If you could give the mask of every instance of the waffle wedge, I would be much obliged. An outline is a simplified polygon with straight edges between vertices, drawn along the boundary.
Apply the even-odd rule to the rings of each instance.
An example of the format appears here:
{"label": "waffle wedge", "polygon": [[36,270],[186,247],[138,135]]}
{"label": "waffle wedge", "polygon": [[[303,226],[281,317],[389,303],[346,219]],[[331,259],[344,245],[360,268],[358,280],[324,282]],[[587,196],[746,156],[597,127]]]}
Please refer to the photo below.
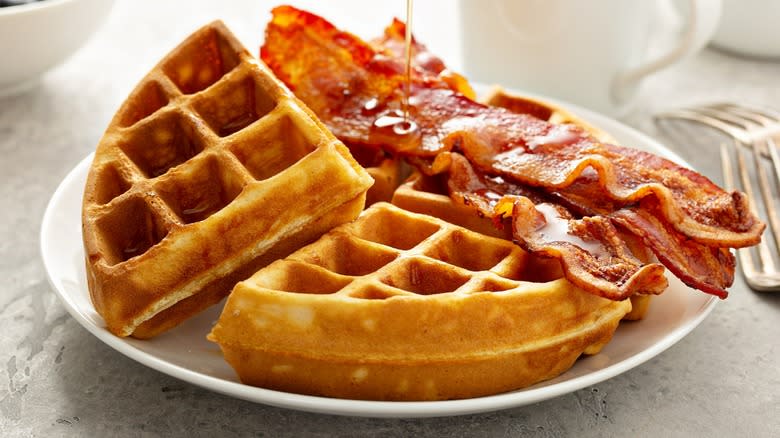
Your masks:
{"label": "waffle wedge", "polygon": [[236,286],[209,338],[220,345],[225,357],[244,383],[285,391],[345,398],[384,400],[428,400],[466,398],[518,389],[553,377],[567,370],[582,353],[595,354],[610,340],[620,320],[631,308],[630,301],[613,301],[585,293],[556,275],[543,260],[532,257],[510,242],[482,235],[429,216],[411,213],[386,203],[379,203],[366,210],[356,221],[337,227],[312,244],[270,265]]}
{"label": "waffle wedge", "polygon": [[[392,203],[407,210],[430,215],[483,234],[510,240],[512,239],[510,227],[496,228],[490,219],[476,216],[471,208],[452,201],[448,194],[445,181],[440,177],[429,177],[416,172],[394,192]],[[606,132],[559,106],[543,100],[508,92],[499,86],[493,86],[480,101],[487,105],[501,107],[517,113],[533,115],[538,118],[559,124],[566,123],[573,124],[583,129],[601,141],[614,143],[615,139]],[[627,320],[638,320],[643,318],[648,310],[652,295],[637,294],[631,297],[632,311],[623,318]],[[645,262],[655,260],[655,256],[637,238],[625,232],[623,236],[636,257]]]}
{"label": "waffle wedge", "polygon": [[373,181],[347,150],[267,68],[250,55],[220,21],[202,27],[169,54],[139,83],[113,118],[96,151],[85,188],[82,214],[88,283],[93,304],[110,331],[120,336],[153,337],[224,298],[237,282],[248,277],[259,268],[305,245],[336,225],[352,220],[363,208],[366,191]]}

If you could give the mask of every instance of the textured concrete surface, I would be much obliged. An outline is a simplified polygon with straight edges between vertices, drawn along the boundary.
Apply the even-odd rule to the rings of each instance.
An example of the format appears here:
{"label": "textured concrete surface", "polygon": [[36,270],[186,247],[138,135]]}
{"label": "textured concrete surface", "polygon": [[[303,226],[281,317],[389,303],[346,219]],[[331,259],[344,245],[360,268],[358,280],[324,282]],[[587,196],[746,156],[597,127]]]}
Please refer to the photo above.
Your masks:
{"label": "textured concrete surface", "polygon": [[[168,50],[199,24],[222,17],[250,47],[258,46],[271,2],[229,2],[119,1],[105,26],[85,48],[63,65],[46,75],[37,88],[26,94],[0,100],[0,279],[0,436],[30,436],[407,436],[430,435],[455,436],[780,436],[780,354],[777,335],[780,329],[780,295],[753,293],[739,277],[730,294],[698,328],[672,348],[635,369],[600,384],[539,404],[499,412],[450,418],[388,420],[327,416],[274,408],[222,396],[159,373],[122,356],[92,336],[67,314],[47,283],[38,252],[38,232],[46,202],[65,174],[93,149],[110,117],[137,80]],[[780,63],[742,59],[710,50],[652,78],[645,84],[637,108],[623,120],[663,141],[649,117],[658,110],[701,101],[732,100],[763,103],[780,107]],[[453,64],[458,65],[456,10],[439,8],[445,3],[418,2],[418,35]],[[400,0],[371,6],[341,1],[314,7],[362,36],[376,35],[392,13],[401,14],[404,6]],[[716,145],[704,138],[668,144],[707,175],[720,180]]]}

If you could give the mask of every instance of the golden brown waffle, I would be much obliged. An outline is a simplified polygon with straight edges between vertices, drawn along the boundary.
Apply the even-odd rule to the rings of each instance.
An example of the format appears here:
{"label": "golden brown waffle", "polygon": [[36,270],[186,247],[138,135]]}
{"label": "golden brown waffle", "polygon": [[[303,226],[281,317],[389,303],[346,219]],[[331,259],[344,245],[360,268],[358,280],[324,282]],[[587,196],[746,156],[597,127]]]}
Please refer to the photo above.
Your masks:
{"label": "golden brown waffle", "polygon": [[[439,177],[429,177],[416,172],[394,192],[392,203],[407,210],[437,217],[452,223],[486,235],[512,240],[511,229],[507,227],[500,229],[496,228],[490,219],[477,216],[471,208],[455,202],[449,197],[445,182]],[[518,113],[528,114],[555,123],[570,123],[582,128],[603,142],[616,142],[612,136],[559,106],[541,100],[510,93],[495,85],[481,101],[487,105],[503,107]],[[649,307],[651,295],[638,294],[631,297],[633,309],[624,319],[629,320],[638,320],[644,317]],[[624,237],[632,251],[639,259],[645,262],[655,261],[655,257],[644,245],[632,236],[624,233]]]}
{"label": "golden brown waffle", "polygon": [[362,210],[366,191],[373,181],[347,150],[287,88],[263,65],[253,58],[220,21],[199,29],[161,61],[134,90],[116,114],[98,146],[85,188],[83,210],[83,233],[91,300],[113,334],[150,338],[224,298],[235,284],[261,267],[311,241],[334,226],[353,219]]}
{"label": "golden brown waffle", "polygon": [[234,288],[209,339],[219,344],[226,358],[244,383],[285,391],[345,398],[385,400],[429,400],[473,397],[517,389],[553,377],[567,370],[582,353],[595,354],[610,340],[621,318],[632,308],[629,301],[616,302],[583,292],[564,279],[539,277],[549,270],[509,241],[482,235],[429,216],[411,213],[386,203],[377,203],[354,222],[337,227],[312,244],[264,268]]}

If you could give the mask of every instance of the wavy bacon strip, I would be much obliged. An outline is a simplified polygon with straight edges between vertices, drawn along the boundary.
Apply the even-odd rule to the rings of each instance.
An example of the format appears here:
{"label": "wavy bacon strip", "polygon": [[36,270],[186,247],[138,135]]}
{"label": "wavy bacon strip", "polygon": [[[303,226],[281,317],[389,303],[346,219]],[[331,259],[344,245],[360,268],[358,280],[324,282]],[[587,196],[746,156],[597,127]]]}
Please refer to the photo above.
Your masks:
{"label": "wavy bacon strip", "polygon": [[[602,212],[589,211],[581,205],[581,200],[588,196],[598,196],[598,192],[588,188],[588,182],[580,181],[572,186],[581,189],[579,193],[556,192],[549,193],[505,181],[499,177],[490,178],[471,167],[467,160],[456,154],[452,154],[448,183],[452,198],[473,206],[482,215],[494,218],[497,213],[497,200],[507,196],[528,198],[533,204],[546,204],[555,206],[561,217],[572,218],[578,215],[589,215],[584,221],[591,221],[597,217],[606,222],[612,221],[638,237],[657,256],[659,260],[687,285],[722,298],[727,298],[726,287],[730,286],[734,280],[735,260],[733,255],[728,249],[708,247],[685,237],[660,219],[650,198],[641,206],[610,211],[609,204],[604,204]],[[535,246],[528,243],[535,239],[527,233],[537,231],[534,226],[520,225],[523,221],[539,217],[531,212],[513,211],[514,235],[518,242],[527,250],[561,259],[569,268],[564,270],[568,279],[576,284],[593,281],[571,267],[577,266],[579,253],[568,251],[553,253],[543,248],[550,241],[536,239]],[[629,272],[637,271],[641,264],[624,260],[620,267],[614,266],[605,269],[623,270],[622,277],[628,278]],[[628,286],[621,286],[619,278],[609,292],[613,297],[628,291]],[[610,235],[615,232],[605,224],[600,224],[599,229],[604,231],[604,235]],[[569,219],[568,229],[576,231],[580,226],[578,222]],[[571,237],[563,242],[570,244],[563,247],[571,246]],[[594,239],[601,242],[602,237],[597,234]],[[530,224],[539,224],[538,220],[530,220]],[[589,273],[592,278],[599,273]],[[600,284],[603,289],[609,286]],[[587,244],[579,246],[587,248]],[[522,205],[527,209],[529,205]]]}
{"label": "wavy bacon strip", "polygon": [[[652,196],[658,200],[660,214],[680,232],[697,241],[712,246],[744,247],[759,242],[764,225],[750,213],[745,196],[738,192],[727,193],[703,176],[650,153],[613,145],[598,143],[579,129],[570,125],[539,126],[509,135],[516,143],[502,145],[503,140],[492,138],[493,130],[479,127],[454,133],[447,141],[455,142],[474,165],[483,170],[532,185],[540,185],[549,190],[559,190],[569,187],[589,168],[598,174],[599,187],[606,197],[621,206],[630,205]],[[591,206],[597,209],[597,204],[592,200]],[[499,137],[506,138],[506,130]]]}
{"label": "wavy bacon strip", "polygon": [[609,216],[611,219],[641,238],[644,243],[650,248],[663,265],[686,284],[702,291],[724,299],[729,295],[725,289],[733,283],[736,260],[734,256],[728,248],[706,247],[680,234],[666,222],[658,219],[651,209],[622,209]]}
{"label": "wavy bacon strip", "polygon": [[281,7],[273,10],[273,18],[266,29],[266,42],[261,51],[262,59],[312,108],[337,136],[347,143],[381,147],[398,155],[427,160],[449,150],[462,151],[477,168],[529,185],[557,189],[569,186],[588,168],[596,169],[608,197],[624,205],[635,203],[648,196],[656,196],[666,221],[686,236],[711,246],[741,247],[758,243],[764,225],[747,210],[743,195],[723,191],[701,175],[646,152],[600,143],[580,130],[566,125],[553,125],[530,116],[514,114],[503,109],[486,107],[454,91],[448,83],[418,69],[413,73],[411,117],[419,128],[416,136],[399,141],[397,137],[387,136],[373,124],[379,117],[400,110],[403,64],[388,51],[379,51],[351,34],[340,31],[320,17],[289,7]]}
{"label": "wavy bacon strip", "polygon": [[[688,285],[722,297],[726,296],[725,288],[733,283],[735,260],[730,251],[722,248],[711,248],[689,240],[674,230],[666,222],[656,219],[662,216],[659,203],[648,199],[635,206],[623,208],[591,184],[584,184],[582,173],[572,188],[564,197],[571,205],[572,197],[581,194],[576,205],[581,215],[609,215],[642,239],[671,270]],[[382,37],[373,42],[375,47],[389,51],[398,59],[404,54],[406,26],[403,22],[395,19],[386,29]],[[429,51],[426,47],[413,39],[412,49],[414,63],[420,71],[430,75],[439,75],[447,70],[445,63]],[[526,114],[545,120],[549,118],[549,110],[545,107],[543,113],[538,113],[540,108],[525,104],[520,111],[504,107],[515,113]],[[681,172],[687,172],[690,179],[710,190],[718,188],[707,179],[683,167]],[[662,169],[670,163],[666,160],[655,162],[658,157],[644,153],[639,159],[650,160],[649,167]],[[734,205],[739,205],[738,212],[747,212],[746,198],[740,193],[735,191],[732,195]],[[616,151],[621,158],[634,159],[637,151],[626,148]],[[453,90],[465,90],[462,94],[474,93],[464,80],[454,84]],[[720,222],[729,223],[742,222],[741,218],[729,217],[727,208]],[[669,253],[669,247],[677,249]],[[590,173],[591,180],[596,175]],[[753,225],[761,227],[760,222]],[[558,190],[557,195],[564,194]]]}
{"label": "wavy bacon strip", "polygon": [[582,175],[574,184],[564,189],[553,192],[553,195],[565,205],[581,215],[601,215],[609,218],[642,239],[646,246],[650,248],[662,263],[687,285],[724,298],[728,295],[725,289],[733,283],[736,262],[734,256],[729,249],[707,246],[688,238],[680,233],[664,220],[657,200],[653,197],[647,197],[637,204],[621,207],[604,195],[600,189],[597,174]]}
{"label": "wavy bacon strip", "polygon": [[510,204],[512,218],[513,236],[522,247],[531,252],[560,260],[565,276],[570,282],[591,293],[615,300],[624,299],[636,293],[659,294],[667,288],[663,265],[653,263],[646,264],[637,259],[608,218],[597,216],[575,219],[570,211],[542,192],[534,189],[507,182],[500,178],[490,178],[476,171],[463,156],[453,153],[447,182],[451,197],[456,201],[470,206],[484,216],[500,221],[500,204]]}

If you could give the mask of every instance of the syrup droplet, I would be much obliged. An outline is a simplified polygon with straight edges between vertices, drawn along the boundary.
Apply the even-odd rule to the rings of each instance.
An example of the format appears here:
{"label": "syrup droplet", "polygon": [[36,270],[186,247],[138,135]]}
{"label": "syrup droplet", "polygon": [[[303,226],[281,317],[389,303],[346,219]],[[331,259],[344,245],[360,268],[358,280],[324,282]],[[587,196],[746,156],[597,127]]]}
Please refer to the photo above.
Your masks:
{"label": "syrup droplet", "polygon": [[371,98],[364,103],[363,108],[363,112],[369,114],[377,110],[379,103],[378,99],[374,98]]}
{"label": "syrup droplet", "polygon": [[414,121],[405,119],[401,110],[394,110],[385,113],[375,120],[371,132],[371,141],[380,144],[385,144],[392,145],[397,150],[415,149],[420,143],[422,139],[417,125]]}
{"label": "syrup droplet", "polygon": [[417,124],[413,121],[409,119],[406,115],[396,109],[376,119],[374,126],[381,129],[392,127],[392,131],[399,136],[405,136],[413,133],[417,131]]}

